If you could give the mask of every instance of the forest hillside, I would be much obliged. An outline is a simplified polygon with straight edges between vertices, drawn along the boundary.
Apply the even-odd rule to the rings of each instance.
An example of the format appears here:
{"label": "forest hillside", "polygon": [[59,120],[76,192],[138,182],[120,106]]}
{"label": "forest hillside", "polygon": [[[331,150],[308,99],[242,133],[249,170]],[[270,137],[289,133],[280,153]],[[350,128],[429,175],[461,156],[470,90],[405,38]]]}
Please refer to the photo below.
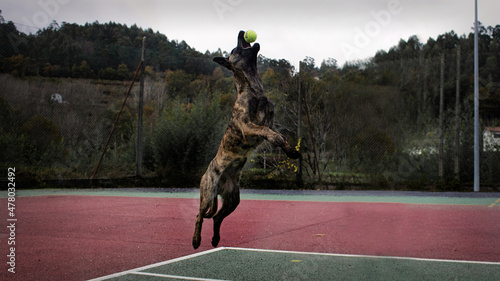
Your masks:
{"label": "forest hillside", "polygon": [[[0,103],[3,109],[0,115],[0,164],[19,167],[21,177],[40,184],[53,180],[88,179],[94,170],[140,60],[142,40],[146,36],[143,178],[154,180],[154,186],[196,186],[206,166],[214,155],[226,127],[234,99],[233,74],[212,62],[213,57],[228,54],[223,50],[201,53],[183,41],[169,40],[167,36],[149,29],[115,23],[59,24],[55,22],[34,34],[19,33],[14,23],[1,21],[0,28]],[[368,188],[434,190],[468,190],[473,176],[473,33],[460,35],[452,31],[421,42],[416,35],[401,40],[388,50],[381,50],[368,60],[347,62],[341,67],[333,57],[318,63],[306,54],[298,70],[286,60],[259,56],[258,67],[267,94],[276,104],[275,125],[303,155],[302,162],[288,159],[281,151],[265,143],[253,153],[245,168],[242,180],[243,187],[298,188]],[[480,28],[479,41],[481,141],[481,182],[492,189],[498,188],[500,169],[500,105],[500,25]],[[136,83],[123,111],[98,175],[102,179],[128,178],[135,175],[138,87]]]}

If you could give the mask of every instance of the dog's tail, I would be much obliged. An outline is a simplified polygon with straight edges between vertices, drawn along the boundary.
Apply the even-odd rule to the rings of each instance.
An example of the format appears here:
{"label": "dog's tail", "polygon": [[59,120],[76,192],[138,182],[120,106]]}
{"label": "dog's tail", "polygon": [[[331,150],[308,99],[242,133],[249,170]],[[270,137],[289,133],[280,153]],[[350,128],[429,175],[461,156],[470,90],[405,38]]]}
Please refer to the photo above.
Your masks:
{"label": "dog's tail", "polygon": [[218,206],[218,199],[216,195],[215,198],[212,199],[212,203],[210,207],[206,213],[204,215],[203,213],[203,218],[212,218],[215,214],[217,212]]}
{"label": "dog's tail", "polygon": [[[204,218],[212,218],[217,211],[218,207],[218,185],[220,181],[220,173],[216,167],[216,162],[214,158],[207,169],[207,172],[203,175],[200,186],[200,191],[205,204],[203,210],[207,210],[202,214]],[[207,200],[208,202],[204,201]]]}

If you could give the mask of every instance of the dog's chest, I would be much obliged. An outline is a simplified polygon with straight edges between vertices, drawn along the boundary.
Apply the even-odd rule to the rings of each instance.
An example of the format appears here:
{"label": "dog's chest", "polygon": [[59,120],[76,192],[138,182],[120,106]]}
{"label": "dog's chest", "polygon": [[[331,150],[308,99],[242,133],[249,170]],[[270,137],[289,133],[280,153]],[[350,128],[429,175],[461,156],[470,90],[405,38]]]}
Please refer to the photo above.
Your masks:
{"label": "dog's chest", "polygon": [[251,122],[258,125],[270,127],[272,126],[274,114],[274,105],[265,95],[260,97],[253,97],[248,100],[247,114]]}
{"label": "dog's chest", "polygon": [[233,111],[232,117],[229,123],[228,128],[223,139],[223,143],[222,147],[227,150],[234,151],[238,151],[237,154],[247,154],[250,149],[254,148],[263,141],[264,137],[262,135],[246,132],[244,132],[244,127],[251,123],[255,125],[267,127],[272,127],[274,115],[274,104],[264,96],[257,97],[251,96],[250,98],[242,99],[241,98],[236,101]]}

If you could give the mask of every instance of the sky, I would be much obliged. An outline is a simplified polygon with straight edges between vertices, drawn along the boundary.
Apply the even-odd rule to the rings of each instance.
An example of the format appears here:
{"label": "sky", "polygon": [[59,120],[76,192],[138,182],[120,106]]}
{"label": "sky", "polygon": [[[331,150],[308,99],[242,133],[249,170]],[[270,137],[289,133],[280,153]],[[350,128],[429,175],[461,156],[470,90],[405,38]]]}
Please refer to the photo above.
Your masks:
{"label": "sky", "polygon": [[[150,28],[165,35],[171,40],[186,41],[188,45],[203,53],[208,50],[213,52],[220,48],[223,51],[231,51],[236,45],[236,38],[239,31],[251,29],[256,31],[261,48],[260,54],[272,59],[285,59],[294,65],[307,57],[313,57],[318,67],[324,59],[335,58],[341,67],[346,61],[362,60],[374,56],[378,50],[388,50],[402,39],[406,40],[413,35],[417,35],[424,44],[428,39],[453,30],[459,35],[471,33],[474,22],[474,0],[290,0],[140,0],[0,0],[0,9],[5,20],[15,22],[19,30],[28,33],[35,33],[38,29],[48,26],[52,21],[82,24],[96,22],[104,23],[112,21],[130,26],[135,24],[145,29]],[[478,16],[483,25],[487,26],[500,24],[498,13],[500,4],[497,0],[478,0]]]}

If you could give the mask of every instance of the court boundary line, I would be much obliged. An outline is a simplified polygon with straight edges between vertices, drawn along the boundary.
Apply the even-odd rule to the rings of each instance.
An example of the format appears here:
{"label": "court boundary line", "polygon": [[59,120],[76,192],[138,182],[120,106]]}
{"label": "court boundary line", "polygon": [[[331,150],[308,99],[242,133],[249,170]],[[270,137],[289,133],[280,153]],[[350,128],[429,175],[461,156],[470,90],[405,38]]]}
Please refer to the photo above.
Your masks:
{"label": "court boundary line", "polygon": [[443,262],[452,263],[482,264],[489,265],[499,265],[500,267],[500,262],[476,261],[461,260],[439,259],[422,258],[410,257],[386,256],[363,255],[351,254],[338,254],[332,253],[310,252],[295,251],[279,250],[261,249],[251,248],[229,247],[224,247],[224,249],[231,250],[253,251],[258,252],[280,253],[289,254],[319,255],[325,256],[340,257],[365,258],[382,259],[408,260],[413,261]]}
{"label": "court boundary line", "polygon": [[496,199],[498,200],[494,200],[496,201],[494,202],[488,206],[488,207],[492,208],[490,207],[500,206],[500,198]]}
{"label": "court boundary line", "polygon": [[208,281],[228,281],[230,280],[214,279],[207,278],[195,277],[182,276],[174,275],[162,274],[146,272],[130,272],[132,273],[127,273],[129,274],[138,275],[149,276],[165,278],[169,278],[185,280]]}
{"label": "court boundary line", "polygon": [[87,281],[100,281],[122,276],[129,274],[165,277],[187,280],[222,281],[218,279],[212,279],[196,277],[180,276],[159,274],[155,273],[139,272],[149,269],[201,256],[225,250],[261,252],[272,253],[309,255],[318,256],[337,257],[360,258],[385,259],[415,261],[432,262],[457,263],[468,264],[495,265],[500,266],[500,262],[477,261],[461,260],[439,259],[409,257],[387,256],[364,255],[350,254],[339,254],[331,253],[311,252],[264,249],[251,248],[229,247],[221,247],[212,249],[165,261],[144,266],[96,278]]}
{"label": "court boundary line", "polygon": [[129,274],[133,274],[137,272],[169,264],[197,257],[216,252],[226,249],[223,247],[219,248],[216,248],[192,254],[185,256],[164,261],[132,269],[116,273],[99,277],[92,279],[87,280],[89,281],[100,281],[122,276]]}

